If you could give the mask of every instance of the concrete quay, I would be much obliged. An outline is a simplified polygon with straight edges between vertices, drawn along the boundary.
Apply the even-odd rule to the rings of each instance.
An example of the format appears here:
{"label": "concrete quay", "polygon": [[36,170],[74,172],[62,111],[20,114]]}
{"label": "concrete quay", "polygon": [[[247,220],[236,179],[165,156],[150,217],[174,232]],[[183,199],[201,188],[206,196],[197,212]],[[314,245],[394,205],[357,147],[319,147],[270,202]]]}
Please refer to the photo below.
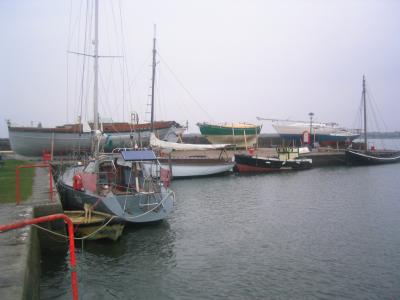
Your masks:
{"label": "concrete quay", "polygon": [[[22,228],[0,233],[0,291],[1,299],[40,299],[40,262],[41,252],[48,247],[58,247],[67,248],[67,243],[62,240],[33,226],[27,226]],[[33,183],[33,188],[31,197],[20,205],[13,204],[13,203],[0,205],[0,225],[8,224],[56,213],[62,213],[63,211],[54,183],[52,192],[53,202],[50,202],[49,185],[49,177],[47,168],[36,168]],[[41,226],[60,233],[65,234],[65,226],[62,220],[58,221],[38,224]]]}

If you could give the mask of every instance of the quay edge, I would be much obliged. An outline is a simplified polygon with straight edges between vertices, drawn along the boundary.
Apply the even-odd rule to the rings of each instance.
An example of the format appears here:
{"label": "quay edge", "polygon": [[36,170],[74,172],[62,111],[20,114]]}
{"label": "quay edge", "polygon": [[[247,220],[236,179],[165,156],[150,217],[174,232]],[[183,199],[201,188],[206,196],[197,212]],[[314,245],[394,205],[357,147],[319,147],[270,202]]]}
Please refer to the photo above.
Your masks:
{"label": "quay edge", "polygon": [[[27,226],[22,228],[1,233],[0,238],[0,292],[2,299],[40,299],[40,267],[41,255],[49,249],[53,251],[66,251],[67,247],[67,242],[61,243],[64,239],[53,236],[33,226]],[[12,203],[4,204],[0,206],[0,224],[8,224],[17,222],[25,219],[29,219],[63,212],[61,204],[57,192],[53,192],[53,203],[49,199],[49,183],[46,169],[37,168],[35,172],[32,195],[28,200],[17,206]],[[50,230],[66,235],[65,223],[61,220],[38,224],[41,226]]]}

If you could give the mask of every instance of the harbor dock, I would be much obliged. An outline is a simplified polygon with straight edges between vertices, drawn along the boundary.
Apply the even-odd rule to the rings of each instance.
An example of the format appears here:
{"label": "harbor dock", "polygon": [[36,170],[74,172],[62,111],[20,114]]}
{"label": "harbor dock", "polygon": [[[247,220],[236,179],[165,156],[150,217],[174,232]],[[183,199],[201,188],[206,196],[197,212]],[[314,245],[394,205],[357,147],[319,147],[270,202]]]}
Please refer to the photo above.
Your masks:
{"label": "harbor dock", "polygon": [[[0,292],[2,299],[39,299],[41,250],[57,247],[65,248],[66,244],[60,243],[60,239],[47,234],[33,226],[28,226],[22,228],[1,233],[0,244]],[[0,224],[2,225],[14,223],[20,221],[63,212],[61,204],[53,181],[53,190],[50,196],[48,170],[44,168],[36,168],[33,183],[32,194],[29,199],[18,205],[10,203],[0,205]],[[59,233],[65,234],[65,228],[63,220],[46,223],[41,223],[40,226]]]}

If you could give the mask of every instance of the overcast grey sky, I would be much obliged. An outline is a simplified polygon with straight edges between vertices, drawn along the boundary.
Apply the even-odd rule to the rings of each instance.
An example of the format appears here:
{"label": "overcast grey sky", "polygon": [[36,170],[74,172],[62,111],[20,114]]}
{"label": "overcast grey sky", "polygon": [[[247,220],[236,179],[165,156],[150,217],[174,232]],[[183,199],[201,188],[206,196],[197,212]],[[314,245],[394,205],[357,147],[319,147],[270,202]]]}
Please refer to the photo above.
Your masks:
{"label": "overcast grey sky", "polygon": [[[190,132],[199,132],[194,123],[201,121],[257,123],[256,116],[308,120],[308,112],[313,112],[318,121],[335,121],[346,127],[354,127],[360,102],[362,74],[366,75],[368,83],[388,130],[400,130],[400,103],[399,99],[400,75],[400,0],[366,0],[321,1],[313,0],[280,1],[224,0],[203,1],[155,0],[137,1],[100,0],[100,55],[122,55],[126,58],[103,58],[100,63],[100,115],[118,120],[127,119],[132,110],[137,111],[142,121],[148,119],[146,113],[150,83],[153,24],[157,24],[157,39],[160,56],[157,71],[157,119],[171,119],[181,122],[189,120]],[[45,126],[54,126],[74,121],[80,113],[79,99],[84,99],[82,113],[84,118],[91,118],[91,80],[84,81],[85,93],[81,96],[82,57],[67,54],[67,50],[82,52],[86,1],[55,0],[1,0],[0,5],[0,120],[0,137],[8,137],[6,119],[21,125],[40,122]],[[85,67],[87,78],[91,78],[91,66],[88,62]],[[266,122],[262,132],[274,132]]]}

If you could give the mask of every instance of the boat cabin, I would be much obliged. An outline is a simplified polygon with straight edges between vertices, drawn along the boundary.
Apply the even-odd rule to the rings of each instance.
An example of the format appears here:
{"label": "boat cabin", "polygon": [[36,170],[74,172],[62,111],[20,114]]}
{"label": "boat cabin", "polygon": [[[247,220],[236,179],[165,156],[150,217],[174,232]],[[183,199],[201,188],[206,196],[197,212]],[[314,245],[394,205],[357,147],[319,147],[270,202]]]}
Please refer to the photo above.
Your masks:
{"label": "boat cabin", "polygon": [[114,153],[110,155],[100,155],[97,160],[90,161],[83,171],[79,175],[81,178],[83,188],[99,195],[104,196],[111,192],[115,194],[123,194],[135,192],[145,192],[147,193],[158,192],[160,188],[156,181],[156,178],[152,175],[160,173],[160,167],[157,159],[153,151],[149,150],[125,150],[118,153]]}

